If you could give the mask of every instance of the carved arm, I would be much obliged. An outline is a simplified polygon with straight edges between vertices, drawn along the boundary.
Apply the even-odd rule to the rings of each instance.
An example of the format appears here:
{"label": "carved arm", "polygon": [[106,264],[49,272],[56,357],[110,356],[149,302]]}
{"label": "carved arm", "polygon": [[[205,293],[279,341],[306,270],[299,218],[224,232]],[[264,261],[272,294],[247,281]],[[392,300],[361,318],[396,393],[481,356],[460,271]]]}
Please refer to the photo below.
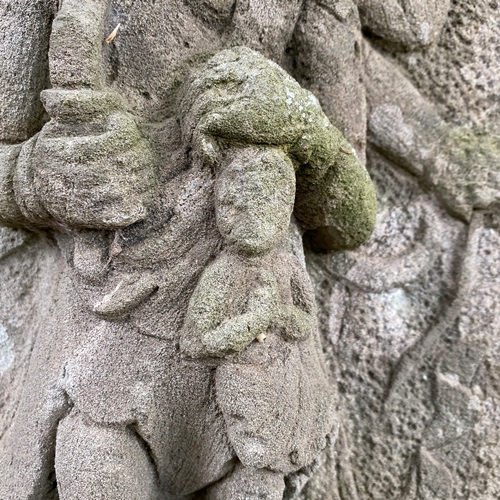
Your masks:
{"label": "carved arm", "polygon": [[101,57],[104,15],[107,2],[66,0],[53,22],[50,40],[49,64],[52,89],[42,91],[41,96],[46,110],[51,119],[40,132],[21,147],[4,149],[0,153],[1,168],[0,183],[0,222],[12,225],[64,228],[68,226],[78,228],[113,229],[127,226],[145,217],[147,201],[155,185],[152,154],[147,143],[142,137],[131,115],[124,111],[126,106],[119,96],[105,87]]}
{"label": "carved arm", "polygon": [[[39,96],[41,90],[48,86],[48,74],[47,55],[51,20],[56,10],[56,2],[52,0],[34,0],[30,3],[5,0],[0,3],[0,13],[2,17],[4,30],[0,34],[0,73],[1,77],[0,94],[0,224],[16,227],[25,227],[30,225],[16,203],[13,184],[16,165],[32,148],[32,142],[24,142],[39,130],[44,122],[43,109]],[[26,64],[27,59],[31,64]]]}
{"label": "carved arm", "polygon": [[221,159],[221,149],[225,142],[278,145],[284,148],[295,162],[297,177],[297,192],[295,213],[306,229],[315,230],[314,237],[316,245],[326,249],[356,247],[368,238],[375,224],[376,200],[374,188],[368,175],[353,149],[339,131],[331,125],[314,96],[303,88],[277,65],[255,52],[243,46],[220,52],[187,78],[181,98],[184,140],[193,145],[193,150],[204,162],[216,166]]}
{"label": "carved arm", "polygon": [[183,331],[181,337],[181,350],[193,357],[209,355],[219,357],[234,352],[239,352],[260,335],[265,333],[277,317],[278,301],[278,296],[275,279],[269,273],[261,272],[264,284],[250,291],[245,311],[240,314],[230,317],[226,317],[231,303],[239,292],[238,287],[242,283],[237,283],[238,279],[231,273],[234,268],[234,263],[231,258],[226,255],[221,255],[212,265],[205,270],[190,300]]}

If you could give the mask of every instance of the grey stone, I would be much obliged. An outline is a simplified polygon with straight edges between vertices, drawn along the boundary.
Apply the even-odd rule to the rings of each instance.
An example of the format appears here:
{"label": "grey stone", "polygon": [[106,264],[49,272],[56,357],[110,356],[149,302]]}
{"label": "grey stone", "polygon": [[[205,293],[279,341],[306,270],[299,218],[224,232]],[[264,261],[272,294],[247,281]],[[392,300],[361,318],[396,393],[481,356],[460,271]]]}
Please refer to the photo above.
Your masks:
{"label": "grey stone", "polygon": [[361,0],[172,0],[164,3],[145,0],[0,0],[0,223],[0,313],[0,499],[124,499],[449,500],[500,498],[499,396],[500,182],[497,2]]}

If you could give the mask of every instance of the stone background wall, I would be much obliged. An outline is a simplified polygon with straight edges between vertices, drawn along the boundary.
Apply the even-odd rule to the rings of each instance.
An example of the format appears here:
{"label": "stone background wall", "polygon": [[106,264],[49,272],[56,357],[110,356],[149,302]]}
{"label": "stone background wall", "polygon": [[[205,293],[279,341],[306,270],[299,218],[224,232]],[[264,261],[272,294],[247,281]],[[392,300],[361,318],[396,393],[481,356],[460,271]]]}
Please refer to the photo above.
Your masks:
{"label": "stone background wall", "polygon": [[[304,234],[305,262],[316,293],[319,331],[337,401],[337,428],[314,463],[286,476],[284,499],[489,500],[500,498],[500,126],[500,5],[495,1],[397,0],[221,0],[185,1],[113,0],[104,8],[104,2],[41,1],[22,2],[0,1],[0,169],[7,165],[15,148],[41,129],[49,118],[41,105],[40,92],[51,86],[73,89],[96,77],[100,86],[122,96],[153,156],[158,193],[149,207],[150,218],[125,230],[0,228],[0,448],[12,471],[0,486],[1,498],[78,498],[101,482],[82,483],[79,491],[63,490],[54,477],[54,443],[59,422],[76,407],[108,430],[94,434],[89,422],[66,417],[60,447],[75,450],[71,459],[91,477],[97,467],[78,454],[83,441],[115,440],[131,459],[120,466],[147,470],[156,451],[148,448],[149,437],[159,434],[158,445],[193,465],[188,471],[163,466],[181,484],[207,485],[221,478],[209,468],[212,461],[226,474],[232,459],[225,439],[216,442],[215,455],[192,461],[200,443],[186,441],[181,431],[187,415],[208,441],[224,432],[217,417],[206,424],[197,407],[189,407],[179,394],[192,391],[211,399],[210,386],[198,383],[205,377],[176,359],[176,343],[189,299],[202,271],[218,252],[221,244],[211,210],[212,178],[189,168],[191,158],[183,146],[178,113],[178,92],[186,74],[213,53],[230,46],[246,45],[276,62],[316,96],[330,121],[343,132],[367,167],[375,185],[379,204],[376,229],[367,243],[356,250],[321,253],[312,235]],[[109,317],[97,305],[124,280],[142,287],[129,293],[153,298]],[[102,9],[101,41],[121,22],[114,42],[86,45],[87,29]],[[53,21],[59,8],[80,9],[81,23],[56,25]],[[144,498],[154,498],[149,473],[133,478]],[[174,409],[165,421],[163,405],[152,407],[150,392]],[[6,175],[0,178],[0,213],[6,210]],[[197,493],[192,497],[237,498],[214,492]],[[88,498],[114,498],[119,493],[102,490]],[[90,64],[71,68],[70,53]],[[134,193],[133,181],[122,192]],[[52,39],[49,66],[48,41]]]}

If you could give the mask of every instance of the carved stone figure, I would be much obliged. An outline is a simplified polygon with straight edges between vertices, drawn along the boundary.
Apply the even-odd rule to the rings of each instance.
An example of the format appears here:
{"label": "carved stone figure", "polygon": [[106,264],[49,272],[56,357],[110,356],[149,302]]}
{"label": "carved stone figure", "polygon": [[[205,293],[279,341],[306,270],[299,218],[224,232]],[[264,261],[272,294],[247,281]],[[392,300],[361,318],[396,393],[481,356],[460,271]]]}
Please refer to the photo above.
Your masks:
{"label": "carved stone figure", "polygon": [[[0,289],[0,498],[165,498],[408,499],[495,498],[499,496],[498,448],[498,222],[499,182],[497,12],[496,2],[363,0],[172,0],[164,3],[145,0],[0,0],[0,223]],[[375,195],[364,166],[365,159],[379,198],[376,229],[365,247],[354,249],[369,237],[374,225]]]}
{"label": "carved stone figure", "polygon": [[[325,438],[333,431],[335,415],[334,393],[325,368],[317,333],[314,295],[309,279],[301,261],[300,236],[296,227],[289,228],[295,192],[295,175],[292,163],[278,147],[238,147],[220,167],[215,188],[217,224],[227,243],[224,251],[203,273],[191,299],[186,316],[181,349],[191,357],[209,359],[215,367],[215,393],[217,403],[223,414],[230,442],[243,466],[238,473],[238,481],[248,475],[246,490],[241,491],[241,484],[220,484],[217,489],[222,498],[236,497],[249,498],[257,489],[268,498],[283,498],[283,476],[310,464],[326,444]],[[273,401],[272,412],[268,403],[261,403],[262,396]]]}
{"label": "carved stone figure", "polygon": [[[334,431],[334,391],[326,372],[317,333],[313,292],[304,268],[299,229],[290,219],[294,208],[305,229],[317,230],[316,239],[331,247],[353,247],[366,239],[374,226],[375,198],[370,179],[347,142],[329,123],[315,98],[276,65],[250,49],[238,48],[220,52],[186,78],[180,97],[183,149],[192,153],[183,159],[196,190],[195,216],[207,227],[207,237],[198,244],[205,257],[183,288],[186,294],[211,254],[216,253],[218,237],[211,229],[214,219],[227,247],[202,274],[186,315],[182,350],[197,361],[182,358],[176,347],[185,306],[175,312],[169,302],[170,286],[180,286],[186,272],[169,270],[168,260],[151,267],[147,254],[191,224],[193,216],[180,206],[189,193],[181,191],[173,220],[157,238],[150,223],[138,234],[134,223],[147,218],[147,207],[165,200],[158,192],[176,191],[175,181],[156,178],[151,150],[117,94],[102,87],[99,70],[89,62],[88,73],[74,74],[71,65],[58,69],[57,42],[60,28],[56,25],[52,34],[53,84],[61,85],[41,93],[52,121],[8,158],[4,171],[5,210],[1,217],[8,224],[53,228],[60,247],[75,270],[67,275],[68,310],[79,317],[80,338],[48,362],[44,381],[51,389],[38,395],[40,404],[47,407],[45,421],[32,421],[20,412],[4,440],[1,461],[10,478],[1,495],[20,498],[42,490],[53,459],[59,494],[67,498],[93,497],[96,490],[106,498],[155,498],[162,495],[186,496],[218,483],[206,493],[217,498],[246,498],[260,489],[266,498],[282,498],[285,475],[311,464]],[[72,330],[56,313],[56,321],[39,342],[51,342]],[[66,28],[79,20],[67,1],[57,19]],[[93,26],[87,29],[89,47],[99,44]],[[74,476],[86,463],[97,473]],[[181,263],[185,250],[182,243],[174,260]],[[204,357],[227,357],[219,366]],[[195,412],[197,424],[181,417]],[[27,436],[19,453],[19,432]],[[119,450],[119,459],[106,457],[113,450]],[[85,47],[75,47],[79,60]],[[162,312],[150,314],[151,303]],[[263,344],[248,345],[256,337]],[[279,274],[272,267],[281,262]]]}

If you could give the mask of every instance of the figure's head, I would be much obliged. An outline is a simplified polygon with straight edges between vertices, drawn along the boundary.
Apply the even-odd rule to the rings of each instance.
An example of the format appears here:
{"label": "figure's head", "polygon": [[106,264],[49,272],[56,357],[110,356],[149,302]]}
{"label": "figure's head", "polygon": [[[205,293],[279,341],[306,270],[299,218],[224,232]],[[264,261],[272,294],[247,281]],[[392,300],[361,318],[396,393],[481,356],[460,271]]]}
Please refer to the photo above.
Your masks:
{"label": "figure's head", "polygon": [[295,198],[295,171],[292,163],[285,153],[277,147],[265,146],[251,146],[247,147],[234,148],[224,164],[217,173],[215,197],[217,225],[226,242],[238,252],[247,256],[255,256],[264,254],[272,249],[286,234],[289,226]]}

